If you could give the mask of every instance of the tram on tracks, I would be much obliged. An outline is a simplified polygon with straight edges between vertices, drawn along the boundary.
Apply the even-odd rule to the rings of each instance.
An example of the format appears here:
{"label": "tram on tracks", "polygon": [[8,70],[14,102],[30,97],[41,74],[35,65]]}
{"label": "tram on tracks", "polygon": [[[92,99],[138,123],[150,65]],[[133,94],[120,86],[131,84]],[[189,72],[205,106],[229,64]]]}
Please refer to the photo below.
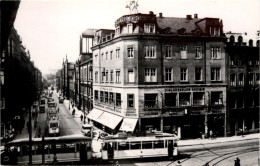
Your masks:
{"label": "tram on tracks", "polygon": [[137,158],[160,157],[171,157],[176,156],[178,155],[178,151],[177,142],[179,138],[174,134],[164,133],[153,133],[138,137],[134,136],[112,136],[104,137],[103,139],[101,153],[102,160],[124,159]]}
{"label": "tram on tracks", "polygon": [[[80,135],[69,135],[71,136],[53,137],[47,137],[42,140],[42,138],[32,138],[32,164],[47,164],[56,162],[59,163],[73,163],[71,164],[80,163],[88,163],[88,161],[92,159],[92,138]],[[29,161],[29,142],[28,138],[24,139],[18,139],[10,142],[5,145],[5,151],[1,155],[1,163],[5,165],[9,165],[10,164],[14,165],[19,164],[24,165],[28,165]]]}

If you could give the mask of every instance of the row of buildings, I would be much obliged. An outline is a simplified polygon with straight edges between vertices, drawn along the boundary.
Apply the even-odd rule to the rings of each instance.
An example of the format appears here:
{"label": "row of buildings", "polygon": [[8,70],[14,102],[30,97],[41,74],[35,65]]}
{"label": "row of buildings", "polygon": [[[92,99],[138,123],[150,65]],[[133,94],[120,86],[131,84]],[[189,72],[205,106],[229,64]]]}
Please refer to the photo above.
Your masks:
{"label": "row of buildings", "polygon": [[7,45],[2,44],[1,57],[0,79],[1,91],[0,103],[1,113],[1,137],[3,138],[8,137],[11,133],[16,132],[21,130],[25,122],[25,118],[24,117],[26,113],[33,105],[35,101],[39,100],[43,89],[42,74],[40,70],[35,66],[33,61],[31,61],[29,52],[24,46],[20,37],[15,28],[11,28],[7,40]]}
{"label": "row of buildings", "polygon": [[68,62],[67,57],[63,64],[62,68],[57,74],[57,86],[67,98],[73,100],[80,110],[86,110],[87,117],[97,126],[102,128],[111,133],[115,133],[119,131],[136,132],[159,130],[165,132],[177,132],[181,138],[198,137],[202,134],[208,135],[210,129],[219,136],[236,135],[238,130],[257,130],[259,126],[259,39],[255,45],[251,39],[248,43],[243,41],[242,34],[223,33],[223,21],[218,18],[199,18],[197,14],[185,16],[187,18],[165,17],[160,12],[158,17],[152,11],[148,14],[138,14],[124,15],[115,21],[115,29],[88,29],[80,36],[80,52],[79,59],[74,63]]}

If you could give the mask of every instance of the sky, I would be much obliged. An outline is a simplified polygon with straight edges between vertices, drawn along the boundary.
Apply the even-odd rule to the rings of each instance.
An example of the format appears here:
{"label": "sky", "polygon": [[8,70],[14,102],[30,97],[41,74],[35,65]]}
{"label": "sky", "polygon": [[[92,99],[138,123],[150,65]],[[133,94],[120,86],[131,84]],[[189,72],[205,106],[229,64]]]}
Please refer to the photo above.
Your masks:
{"label": "sky", "polygon": [[[115,29],[114,24],[117,19],[124,15],[130,14],[129,9],[126,8],[127,0],[21,0],[14,26],[21,38],[23,44],[30,52],[31,58],[34,62],[36,67],[40,69],[43,74],[48,74],[53,69],[61,69],[63,60],[65,60],[67,55],[68,61],[75,62],[79,56],[79,41],[81,33],[88,28],[101,29]],[[160,12],[166,17],[180,17],[184,18],[188,14],[192,15],[197,14],[199,18],[210,17],[223,19],[224,32],[232,31],[233,32],[243,33],[247,32],[247,37],[255,41],[256,37],[256,31],[260,29],[260,0],[138,0],[138,12],[147,14],[151,11],[158,16]]]}

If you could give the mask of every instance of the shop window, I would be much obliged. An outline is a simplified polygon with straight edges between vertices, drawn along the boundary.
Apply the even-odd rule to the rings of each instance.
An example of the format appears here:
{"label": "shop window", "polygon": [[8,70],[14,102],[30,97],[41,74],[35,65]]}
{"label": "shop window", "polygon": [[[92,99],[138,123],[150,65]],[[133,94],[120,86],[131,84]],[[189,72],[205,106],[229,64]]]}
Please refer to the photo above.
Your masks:
{"label": "shop window", "polygon": [[165,106],[168,107],[175,107],[176,105],[176,98],[177,94],[175,93],[165,93]]}
{"label": "shop window", "polygon": [[190,104],[190,93],[179,93],[179,105],[182,106],[189,106]]}
{"label": "shop window", "polygon": [[100,102],[104,102],[104,92],[102,91],[100,91]]}
{"label": "shop window", "polygon": [[223,103],[223,92],[211,92],[211,104],[214,105],[222,105]]}
{"label": "shop window", "polygon": [[105,92],[105,103],[108,103],[108,92]]}
{"label": "shop window", "polygon": [[116,105],[117,107],[121,107],[121,94],[120,93],[116,93]]}
{"label": "shop window", "polygon": [[145,94],[144,97],[144,106],[145,108],[150,107],[157,107],[157,94]]}
{"label": "shop window", "polygon": [[199,105],[204,105],[204,100],[205,102],[204,96],[204,92],[194,92],[193,95],[193,105],[194,105],[197,106],[195,105],[201,106]]}
{"label": "shop window", "polygon": [[99,98],[98,94],[98,91],[96,89],[94,93],[95,93],[95,99],[97,102]]}
{"label": "shop window", "polygon": [[109,94],[109,102],[110,104],[114,104],[114,95],[111,91]]}

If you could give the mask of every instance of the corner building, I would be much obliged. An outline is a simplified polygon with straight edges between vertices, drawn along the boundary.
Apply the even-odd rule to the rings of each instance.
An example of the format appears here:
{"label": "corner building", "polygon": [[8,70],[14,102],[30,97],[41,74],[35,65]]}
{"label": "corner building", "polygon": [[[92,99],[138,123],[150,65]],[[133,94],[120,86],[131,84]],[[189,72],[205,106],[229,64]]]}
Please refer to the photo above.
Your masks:
{"label": "corner building", "polygon": [[176,131],[180,137],[184,138],[199,137],[203,134],[208,135],[210,130],[220,136],[225,135],[226,117],[226,92],[225,67],[226,59],[224,50],[226,38],[223,32],[223,28],[222,21],[217,18],[204,18],[200,19],[196,13],[193,18],[188,14],[186,18],[164,17],[161,12],[158,17],[152,11],[148,14],[139,14],[125,15],[115,21],[116,30],[112,30],[102,29],[95,31],[92,50],[93,52],[93,79],[94,103],[93,108],[88,117],[97,125],[112,133],[120,131],[135,132],[158,130],[171,133]]}

